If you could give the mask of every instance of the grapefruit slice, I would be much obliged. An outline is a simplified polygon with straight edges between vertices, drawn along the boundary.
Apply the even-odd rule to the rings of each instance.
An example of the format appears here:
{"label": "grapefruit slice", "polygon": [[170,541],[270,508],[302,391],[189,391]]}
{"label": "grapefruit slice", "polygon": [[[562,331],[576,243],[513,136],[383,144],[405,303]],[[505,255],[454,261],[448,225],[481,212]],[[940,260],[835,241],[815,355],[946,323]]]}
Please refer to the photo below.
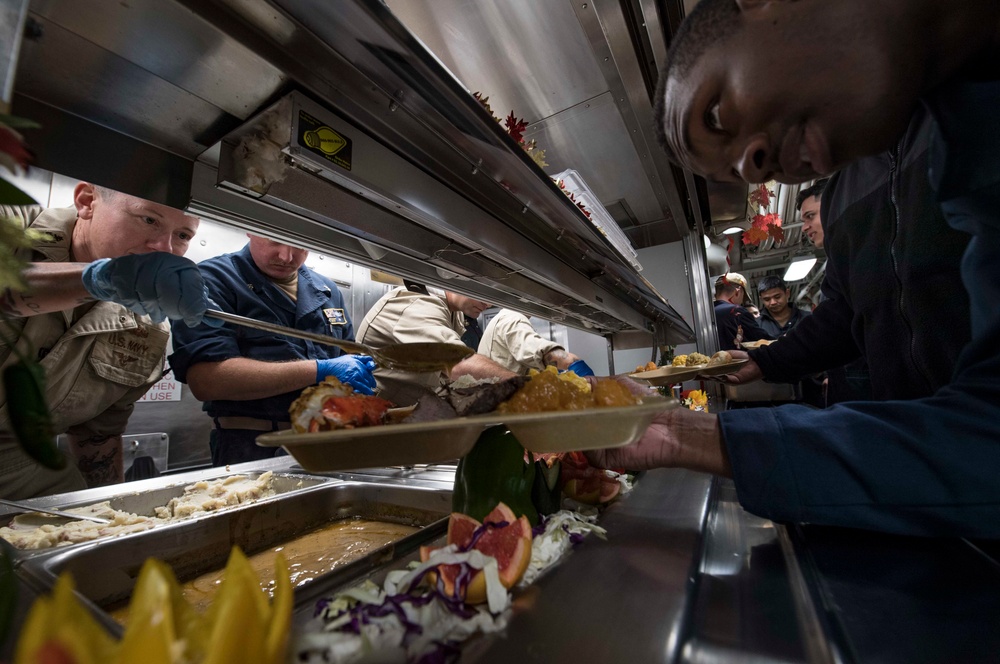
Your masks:
{"label": "grapefruit slice", "polygon": [[479,522],[473,518],[457,512],[450,515],[447,533],[447,544],[457,544],[460,548],[464,548],[471,540],[475,530],[481,526]]}
{"label": "grapefruit slice", "polygon": [[608,477],[603,470],[591,466],[584,455],[578,452],[566,454],[562,461],[561,472],[561,478],[563,482],[563,492],[569,497],[581,503],[596,505],[609,502],[617,496],[620,490],[620,484],[616,479]]}
{"label": "grapefruit slice", "polygon": [[[500,580],[504,588],[510,588],[519,581],[530,563],[532,536],[530,523],[525,516],[517,518],[507,505],[501,502],[485,517],[484,524],[507,522],[506,526],[485,529],[471,547],[497,560]],[[467,515],[453,513],[449,520],[447,541],[463,549],[471,543],[476,531],[482,524]],[[465,590],[464,600],[470,604],[486,602],[486,585],[485,576],[481,571],[477,571]],[[462,566],[449,564],[437,567],[447,595],[454,595],[456,581]],[[421,546],[420,552],[422,562],[428,560],[433,549]],[[427,575],[432,584],[437,582],[437,574],[433,573]]]}
{"label": "grapefruit slice", "polygon": [[583,477],[583,478],[567,480],[563,488],[563,492],[570,498],[584,504],[597,504],[600,498],[600,481],[595,477]]}
{"label": "grapefruit slice", "polygon": [[602,503],[607,503],[614,499],[620,491],[622,485],[616,480],[606,477],[602,479],[599,500]]}

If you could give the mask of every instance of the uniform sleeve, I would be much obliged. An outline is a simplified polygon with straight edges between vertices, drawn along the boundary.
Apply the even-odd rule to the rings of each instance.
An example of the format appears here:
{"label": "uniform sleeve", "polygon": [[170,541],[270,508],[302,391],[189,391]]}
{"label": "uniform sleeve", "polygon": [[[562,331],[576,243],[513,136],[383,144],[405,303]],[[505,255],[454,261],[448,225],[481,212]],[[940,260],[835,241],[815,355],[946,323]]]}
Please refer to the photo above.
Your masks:
{"label": "uniform sleeve", "polygon": [[774,339],[757,321],[749,311],[743,307],[737,306],[732,309],[726,314],[727,322],[726,327],[733,331],[733,336],[736,337],[736,331],[742,329],[742,341],[772,340]]}
{"label": "uniform sleeve", "polygon": [[776,382],[795,382],[806,376],[844,365],[860,356],[860,352],[854,342],[851,330],[853,312],[841,296],[835,295],[826,300],[775,343],[749,351],[749,355],[760,367],[766,380]]}
{"label": "uniform sleeve", "polygon": [[516,317],[504,322],[496,331],[496,335],[502,338],[511,356],[521,364],[542,371],[545,367],[544,357],[547,353],[562,347],[558,344],[539,335],[526,318]]}
{"label": "uniform sleeve", "polygon": [[431,296],[426,296],[413,299],[406,304],[399,317],[393,329],[393,333],[396,343],[442,342],[460,345],[465,345],[459,333],[452,329],[450,311],[441,299]]}
{"label": "uniform sleeve", "polygon": [[[780,339],[779,343],[772,344],[750,351],[749,355],[759,366],[766,380],[774,382],[795,382],[805,377],[845,365],[860,357],[861,353],[856,344],[852,332],[853,310],[843,293],[842,283],[846,279],[835,260],[831,259],[827,263],[822,289],[825,299],[808,315]],[[834,224],[824,224],[824,228],[833,231]]]}
{"label": "uniform sleeve", "polygon": [[[232,325],[226,324],[220,327],[213,327],[203,324],[190,329],[183,321],[173,321],[172,326],[174,352],[169,356],[169,363],[179,381],[186,383],[188,369],[195,364],[206,362],[219,362],[242,355],[238,344],[236,331]],[[202,265],[198,265],[209,289],[210,296],[219,306],[222,311],[236,314],[236,295],[232,288],[226,285],[223,277],[216,267]]]}
{"label": "uniform sleeve", "polygon": [[1000,355],[981,344],[978,349],[992,354],[956,376],[954,382],[931,397],[914,401],[851,402],[820,410],[794,405],[768,409],[747,409],[722,412],[719,417],[741,504],[750,512],[778,521],[808,522],[873,529],[912,535],[953,535],[1000,538],[1000,488],[995,477],[1000,464],[997,424],[1000,418]]}

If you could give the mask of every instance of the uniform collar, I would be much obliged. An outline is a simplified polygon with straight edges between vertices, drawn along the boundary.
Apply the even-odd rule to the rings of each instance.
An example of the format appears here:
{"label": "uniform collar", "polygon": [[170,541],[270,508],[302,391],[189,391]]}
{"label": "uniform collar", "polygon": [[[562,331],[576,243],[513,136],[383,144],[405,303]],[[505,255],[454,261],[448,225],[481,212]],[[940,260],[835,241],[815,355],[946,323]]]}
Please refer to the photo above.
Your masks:
{"label": "uniform collar", "polygon": [[44,209],[30,224],[31,228],[48,234],[49,238],[44,240],[36,240],[32,242],[32,250],[43,255],[51,262],[68,262],[72,261],[71,249],[72,234],[78,219],[75,207],[55,208]]}
{"label": "uniform collar", "polygon": [[332,291],[326,284],[318,283],[311,271],[303,265],[298,271],[297,300],[294,302],[255,265],[251,253],[248,244],[234,255],[241,275],[247,283],[259,296],[268,298],[277,306],[290,311],[295,311],[298,317],[322,307],[329,301]]}
{"label": "uniform collar", "polygon": [[802,315],[802,310],[797,307],[790,307],[792,312],[790,316],[783,325],[778,323],[778,322],[766,308],[760,312],[762,317],[767,319],[780,328],[788,326],[796,322]]}

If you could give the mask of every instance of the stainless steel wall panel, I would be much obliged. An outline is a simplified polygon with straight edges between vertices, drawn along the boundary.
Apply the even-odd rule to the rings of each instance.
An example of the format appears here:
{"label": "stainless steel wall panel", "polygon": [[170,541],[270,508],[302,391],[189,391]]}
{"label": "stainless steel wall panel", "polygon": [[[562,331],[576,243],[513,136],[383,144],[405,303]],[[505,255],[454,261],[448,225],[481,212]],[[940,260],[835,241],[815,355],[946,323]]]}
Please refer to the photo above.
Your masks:
{"label": "stainless steel wall panel", "polygon": [[[626,199],[640,223],[672,221],[659,235],[667,242],[681,237],[671,217],[683,219],[682,208],[670,182],[670,169],[660,151],[652,151],[650,102],[639,69],[631,64],[636,55],[616,2],[603,3],[603,19],[599,19],[596,4],[552,0],[540,2],[443,2],[394,0],[389,7],[430,48],[465,86],[488,96],[495,115],[505,117],[510,111],[530,122],[525,140],[537,139],[538,147],[545,150],[548,174],[572,168],[580,172],[605,204]],[[641,242],[653,235],[632,235]]]}
{"label": "stainless steel wall panel", "polygon": [[84,35],[89,42],[236,117],[245,119],[271,97],[288,80],[278,69],[242,45],[211,26],[190,11],[176,4],[159,0],[88,0],[85,8],[76,0],[37,0],[30,5],[33,15],[78,35]]}
{"label": "stainless steel wall panel", "polygon": [[640,224],[644,221],[656,222],[665,217],[674,220],[673,229],[676,233],[670,241],[680,239],[688,227],[682,202],[673,183],[673,169],[662,150],[655,142],[652,95],[657,73],[652,63],[640,62],[644,52],[634,42],[624,12],[624,4],[616,0],[595,0],[588,3],[571,2],[572,6],[589,40],[625,126],[621,141],[633,144],[636,155],[636,161],[651,189],[654,199],[661,213],[647,220],[640,217]]}
{"label": "stainless steel wall panel", "polygon": [[504,118],[511,110],[532,124],[606,92],[607,87],[579,24],[574,21],[564,0],[390,0],[387,4],[396,16],[472,91],[480,91],[489,97],[495,114]]}
{"label": "stainless steel wall panel", "polygon": [[601,201],[607,202],[625,199],[640,225],[664,219],[664,209],[658,204],[651,185],[644,171],[615,101],[610,92],[606,92],[564,110],[530,127],[525,138],[537,140],[539,146],[556,145],[560,149],[547,151],[546,158],[549,164],[548,172],[557,173],[569,168],[577,170]]}
{"label": "stainless steel wall panel", "polygon": [[156,146],[98,124],[82,117],[16,93],[14,102],[18,113],[39,123],[41,129],[27,129],[22,132],[35,154],[34,166],[78,180],[84,180],[182,209],[189,202],[192,162]]}
{"label": "stainless steel wall panel", "polygon": [[[25,40],[22,48],[16,90],[19,94],[43,101],[60,109],[70,109],[73,114],[182,156],[192,159],[218,139],[213,130],[221,123],[232,129],[240,120],[226,114],[217,107],[80,36],[56,24],[36,16],[44,35],[37,40]],[[63,149],[73,149],[70,141]]]}

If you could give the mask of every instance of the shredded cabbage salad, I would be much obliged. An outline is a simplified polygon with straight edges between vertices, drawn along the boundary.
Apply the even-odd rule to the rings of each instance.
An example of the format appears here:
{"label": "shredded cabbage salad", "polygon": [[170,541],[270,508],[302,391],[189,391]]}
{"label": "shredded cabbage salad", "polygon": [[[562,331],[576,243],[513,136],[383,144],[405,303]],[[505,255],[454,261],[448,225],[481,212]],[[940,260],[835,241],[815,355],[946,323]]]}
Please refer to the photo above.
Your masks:
{"label": "shredded cabbage salad", "polygon": [[[431,664],[455,661],[460,654],[459,645],[472,634],[497,632],[505,628],[510,617],[511,595],[501,584],[496,560],[474,549],[462,551],[455,544],[432,551],[426,563],[413,562],[407,569],[389,571],[381,588],[369,580],[318,603],[313,624],[296,636],[293,645],[293,661],[305,663],[408,662]],[[545,518],[533,531],[531,561],[517,588],[527,587],[558,562],[571,547],[581,542],[588,532],[606,540],[606,530],[596,525],[597,509],[585,505],[587,513],[564,509]],[[459,598],[477,569],[485,573],[487,605],[468,605]],[[455,594],[449,596],[439,575],[435,586],[420,583],[440,564],[458,564],[461,570],[455,582]],[[622,483],[621,496],[632,490],[630,478],[606,471]]]}

